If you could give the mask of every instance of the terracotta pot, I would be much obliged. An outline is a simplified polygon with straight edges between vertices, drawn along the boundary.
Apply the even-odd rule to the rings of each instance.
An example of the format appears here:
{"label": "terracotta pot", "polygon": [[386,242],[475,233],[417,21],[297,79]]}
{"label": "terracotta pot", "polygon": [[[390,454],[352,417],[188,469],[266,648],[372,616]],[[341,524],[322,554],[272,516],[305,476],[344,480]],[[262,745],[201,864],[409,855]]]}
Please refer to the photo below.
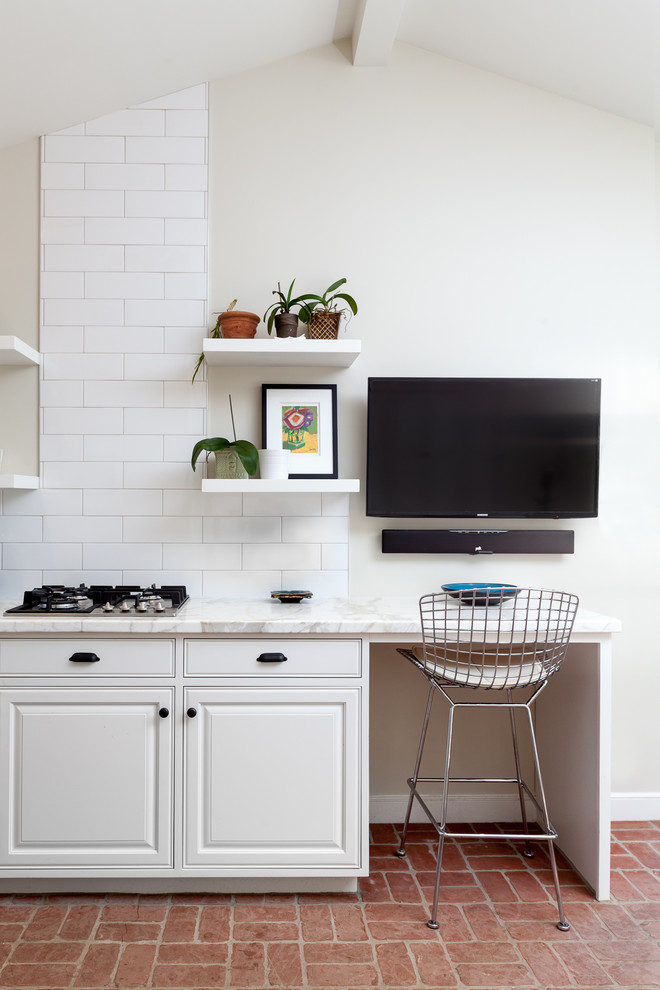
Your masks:
{"label": "terracotta pot", "polygon": [[275,316],[274,322],[277,337],[294,337],[298,336],[299,319],[298,315],[290,312],[284,312]]}
{"label": "terracotta pot", "polygon": [[260,317],[256,314],[250,312],[233,310],[228,312],[223,312],[219,314],[218,319],[223,338],[251,338],[255,336],[257,327],[260,321]]}

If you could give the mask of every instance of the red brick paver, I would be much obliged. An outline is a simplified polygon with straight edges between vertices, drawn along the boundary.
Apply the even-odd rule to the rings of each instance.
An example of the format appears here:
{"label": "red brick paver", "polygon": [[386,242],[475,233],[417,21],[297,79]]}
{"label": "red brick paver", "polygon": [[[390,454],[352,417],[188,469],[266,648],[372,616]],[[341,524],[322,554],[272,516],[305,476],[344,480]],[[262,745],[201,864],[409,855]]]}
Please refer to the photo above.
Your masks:
{"label": "red brick paver", "polygon": [[598,904],[570,866],[560,858],[559,868],[570,932],[560,933],[547,855],[541,850],[529,861],[506,836],[512,826],[492,827],[489,841],[449,840],[446,844],[437,933],[427,928],[435,858],[434,831],[425,825],[411,826],[406,860],[393,856],[401,834],[397,825],[373,825],[371,871],[356,894],[182,894],[163,895],[114,894],[0,895],[0,990],[254,990],[366,990],[514,990],[652,990],[660,987],[660,822],[620,822],[613,825],[612,901]]}

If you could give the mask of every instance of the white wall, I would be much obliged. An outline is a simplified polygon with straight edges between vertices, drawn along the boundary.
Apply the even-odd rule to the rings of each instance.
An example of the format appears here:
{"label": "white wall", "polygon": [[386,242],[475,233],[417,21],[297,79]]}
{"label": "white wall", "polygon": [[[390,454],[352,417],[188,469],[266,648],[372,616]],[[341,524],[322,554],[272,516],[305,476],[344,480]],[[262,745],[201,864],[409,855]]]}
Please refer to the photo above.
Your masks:
{"label": "white wall", "polygon": [[[657,565],[658,416],[654,140],[648,128],[400,44],[386,69],[353,69],[344,52],[332,46],[211,84],[210,287],[213,310],[238,296],[241,307],[262,313],[278,280],[315,292],[345,274],[361,308],[347,332],[363,340],[363,355],[349,371],[324,377],[338,383],[340,402],[340,474],[364,477],[366,377],[391,374],[601,377],[603,381],[601,508],[598,520],[539,522],[539,527],[576,529],[575,556],[381,556],[379,530],[389,525],[451,526],[451,521],[387,521],[364,517],[364,494],[351,499],[350,589],[356,595],[424,593],[449,580],[498,580],[558,587],[578,593],[585,607],[622,617],[625,631],[616,639],[614,698],[614,790],[660,793],[659,734],[656,710],[660,673],[652,621],[659,589]],[[378,719],[391,726],[404,685],[384,662],[373,673],[390,681],[379,686]],[[409,771],[408,754],[398,762],[375,764],[372,791],[388,794]],[[258,394],[245,400],[244,421],[250,430],[258,421]]]}

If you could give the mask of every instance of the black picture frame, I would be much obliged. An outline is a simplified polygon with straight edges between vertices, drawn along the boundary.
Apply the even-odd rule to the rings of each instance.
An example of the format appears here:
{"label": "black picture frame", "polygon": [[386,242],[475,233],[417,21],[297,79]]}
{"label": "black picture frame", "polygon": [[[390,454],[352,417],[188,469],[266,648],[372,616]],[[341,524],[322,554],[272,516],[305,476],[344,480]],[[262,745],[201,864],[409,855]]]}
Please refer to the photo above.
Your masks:
{"label": "black picture frame", "polygon": [[[337,384],[262,384],[262,446],[266,449],[286,449],[291,450],[289,479],[336,479],[338,475],[337,398]],[[299,428],[292,427],[288,442],[284,437],[284,405],[308,410]],[[314,432],[305,429],[305,418],[309,415],[313,416],[308,425],[316,424],[316,450],[303,450],[304,445],[310,445],[310,437],[303,436]],[[296,442],[299,446],[288,446]]]}

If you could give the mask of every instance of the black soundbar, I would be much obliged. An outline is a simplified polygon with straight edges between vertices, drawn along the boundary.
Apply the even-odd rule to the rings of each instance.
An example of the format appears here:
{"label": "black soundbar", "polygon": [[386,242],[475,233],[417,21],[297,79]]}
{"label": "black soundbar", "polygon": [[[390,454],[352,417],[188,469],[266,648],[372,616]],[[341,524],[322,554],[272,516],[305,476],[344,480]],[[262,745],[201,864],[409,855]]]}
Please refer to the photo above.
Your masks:
{"label": "black soundbar", "polygon": [[535,553],[574,554],[574,531],[560,530],[392,530],[382,530],[382,553],[466,553],[474,555],[505,553],[531,554]]}

